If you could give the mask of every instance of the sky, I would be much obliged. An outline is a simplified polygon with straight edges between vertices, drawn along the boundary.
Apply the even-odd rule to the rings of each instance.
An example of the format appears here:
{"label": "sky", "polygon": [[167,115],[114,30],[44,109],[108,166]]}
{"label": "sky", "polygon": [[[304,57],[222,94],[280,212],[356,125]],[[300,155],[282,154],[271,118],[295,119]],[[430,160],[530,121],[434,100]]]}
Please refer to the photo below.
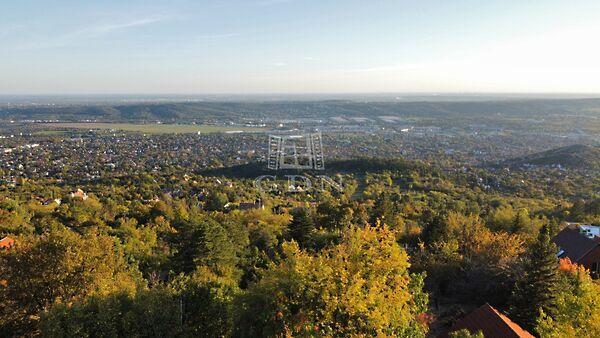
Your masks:
{"label": "sky", "polygon": [[476,1],[442,0],[438,1],[370,0],[184,0],[156,1],[150,0],[44,1],[0,1],[0,95],[37,94],[253,94],[276,93],[600,93],[600,1],[530,1],[496,0]]}

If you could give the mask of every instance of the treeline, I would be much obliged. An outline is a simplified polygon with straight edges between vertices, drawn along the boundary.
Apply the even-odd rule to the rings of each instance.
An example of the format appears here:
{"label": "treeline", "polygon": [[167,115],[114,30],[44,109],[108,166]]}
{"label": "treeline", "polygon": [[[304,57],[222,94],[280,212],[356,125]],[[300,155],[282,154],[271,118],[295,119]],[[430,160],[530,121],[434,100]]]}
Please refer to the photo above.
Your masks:
{"label": "treeline", "polygon": [[91,119],[102,121],[153,121],[158,120],[197,121],[235,119],[246,117],[261,118],[279,118],[283,119],[300,117],[325,118],[336,116],[370,116],[375,117],[384,115],[427,118],[477,118],[481,121],[489,121],[493,115],[520,118],[524,116],[531,117],[534,112],[557,115],[580,115],[597,114],[600,110],[600,99],[548,99],[524,100],[511,100],[460,102],[360,102],[344,100],[316,101],[242,102],[201,102],[116,104],[74,105],[43,107],[38,106],[30,107],[0,108],[0,119],[57,119],[71,121],[79,121]]}

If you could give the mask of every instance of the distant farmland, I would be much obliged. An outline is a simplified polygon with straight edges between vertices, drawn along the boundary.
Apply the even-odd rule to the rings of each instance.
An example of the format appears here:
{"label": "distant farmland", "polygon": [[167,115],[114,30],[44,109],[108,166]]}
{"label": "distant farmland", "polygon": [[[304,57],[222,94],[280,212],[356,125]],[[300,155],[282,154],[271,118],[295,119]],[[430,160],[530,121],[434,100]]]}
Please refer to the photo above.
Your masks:
{"label": "distant farmland", "polygon": [[118,123],[48,123],[43,125],[53,130],[60,129],[77,129],[100,130],[114,130],[145,133],[150,134],[162,134],[173,133],[177,134],[192,133],[207,133],[230,132],[242,131],[243,132],[257,132],[264,131],[264,129],[251,127],[229,126],[202,125],[182,124],[140,124]]}

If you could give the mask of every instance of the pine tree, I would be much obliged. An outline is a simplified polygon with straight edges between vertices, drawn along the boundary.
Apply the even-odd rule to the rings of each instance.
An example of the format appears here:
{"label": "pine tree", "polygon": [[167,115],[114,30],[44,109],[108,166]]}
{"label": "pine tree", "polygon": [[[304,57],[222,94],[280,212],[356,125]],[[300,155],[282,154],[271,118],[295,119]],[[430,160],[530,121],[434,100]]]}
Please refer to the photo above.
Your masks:
{"label": "pine tree", "polygon": [[295,240],[299,244],[301,248],[305,248],[309,246],[311,236],[315,229],[314,221],[306,208],[297,208],[292,211],[292,220],[289,226],[289,238]]}
{"label": "pine tree", "polygon": [[551,240],[550,227],[547,223],[541,229],[536,242],[532,246],[524,267],[524,273],[523,277],[517,284],[513,296],[511,311],[513,318],[527,329],[534,329],[541,310],[547,315],[552,316],[555,311],[555,299],[557,290],[558,278],[557,274],[558,262],[556,255],[557,250],[555,245]]}
{"label": "pine tree", "polygon": [[526,211],[522,210],[518,210],[517,213],[513,222],[511,232],[514,233],[520,233],[525,232],[528,226],[528,219]]}

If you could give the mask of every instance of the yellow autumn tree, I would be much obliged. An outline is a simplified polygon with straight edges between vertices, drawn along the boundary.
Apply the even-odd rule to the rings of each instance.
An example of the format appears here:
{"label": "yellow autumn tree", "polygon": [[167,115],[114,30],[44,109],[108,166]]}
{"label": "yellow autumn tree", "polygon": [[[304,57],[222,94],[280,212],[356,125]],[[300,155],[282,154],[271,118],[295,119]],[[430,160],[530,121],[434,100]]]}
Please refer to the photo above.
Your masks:
{"label": "yellow autumn tree", "polygon": [[260,281],[250,287],[247,293],[241,297],[238,305],[237,328],[239,336],[374,336],[415,337],[424,336],[427,330],[426,319],[427,296],[422,290],[423,277],[419,275],[410,275],[407,270],[409,266],[407,253],[395,242],[395,235],[385,227],[355,227],[347,233],[342,243],[314,255],[301,251],[295,242],[286,243],[284,248],[285,256],[281,263],[272,266],[264,272]]}
{"label": "yellow autumn tree", "polygon": [[542,313],[537,325],[536,330],[542,337],[600,337],[600,285],[591,279],[588,272],[583,267],[573,264],[567,259],[562,259],[559,266],[559,288],[555,298],[556,308],[555,313],[552,318],[549,314]]}
{"label": "yellow autumn tree", "polygon": [[16,245],[7,252],[0,254],[0,266],[3,282],[0,287],[0,336],[4,332],[18,333],[23,335],[32,334],[31,330],[36,327],[41,313],[46,310],[54,303],[68,303],[90,295],[105,295],[116,291],[132,293],[141,283],[141,274],[127,264],[122,251],[113,238],[92,232],[85,235],[80,235],[68,229],[60,229],[39,236],[19,237]]}

